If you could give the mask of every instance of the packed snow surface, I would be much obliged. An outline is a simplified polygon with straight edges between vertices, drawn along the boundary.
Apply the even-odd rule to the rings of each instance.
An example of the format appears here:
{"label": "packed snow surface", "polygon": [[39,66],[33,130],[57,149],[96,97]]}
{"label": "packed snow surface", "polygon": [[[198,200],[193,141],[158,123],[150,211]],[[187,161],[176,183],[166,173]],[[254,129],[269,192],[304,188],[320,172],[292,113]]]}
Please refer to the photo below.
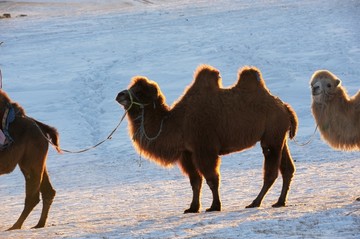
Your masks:
{"label": "packed snow surface", "polygon": [[360,238],[360,201],[355,200],[360,194],[360,152],[342,152],[333,150],[322,141],[318,132],[312,137],[316,125],[311,114],[310,77],[315,70],[328,69],[340,78],[351,96],[360,89],[360,2],[356,0],[287,1],[283,0],[166,1],[162,0],[79,0],[36,0],[0,1],[0,14],[10,13],[12,18],[0,19],[0,67],[3,77],[3,89],[25,108],[28,115],[57,128],[61,137],[61,146],[66,149],[76,150],[88,147],[107,137],[125,111],[114,101],[117,93],[126,88],[134,75],[145,75],[159,84],[170,106],[177,99],[192,80],[194,71],[199,64],[209,64],[220,70],[225,86],[230,86],[236,81],[238,69],[245,65],[257,66],[261,70],[266,83],[272,93],[293,106],[299,118],[299,130],[296,138],[299,144],[311,139],[309,144],[301,147],[292,140],[289,146],[297,168],[289,195],[287,208],[272,208],[280,193],[282,181],[280,177],[264,199],[261,208],[244,209],[257,195],[262,185],[262,169],[263,157],[259,145],[246,151],[222,157],[222,175],[221,192],[223,212],[204,213],[204,209],[211,205],[211,193],[207,185],[203,185],[202,210],[200,214],[182,214],[191,201],[192,193],[189,181],[176,167],[164,169],[139,156],[134,149],[127,131],[127,121],[123,122],[113,138],[95,149],[81,154],[58,154],[50,147],[47,164],[52,183],[57,192],[46,227],[42,229],[31,229],[40,217],[41,204],[32,212],[21,230],[5,232],[18,218],[23,208],[24,198],[24,179],[18,167],[13,173],[0,176],[0,238]]}

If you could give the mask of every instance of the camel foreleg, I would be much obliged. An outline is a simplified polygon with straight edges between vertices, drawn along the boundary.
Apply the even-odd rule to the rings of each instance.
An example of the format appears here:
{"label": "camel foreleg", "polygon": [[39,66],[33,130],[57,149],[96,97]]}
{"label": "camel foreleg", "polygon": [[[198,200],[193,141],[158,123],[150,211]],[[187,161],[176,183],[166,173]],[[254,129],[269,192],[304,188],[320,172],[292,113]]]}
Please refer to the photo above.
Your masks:
{"label": "camel foreleg", "polygon": [[192,201],[190,205],[190,208],[185,210],[184,213],[198,213],[200,209],[201,205],[200,200],[202,184],[202,178],[201,176],[197,174],[198,175],[193,174],[195,175],[189,175],[190,181],[192,187],[193,195]]}
{"label": "camel foreleg", "polygon": [[206,209],[206,212],[217,211],[221,211],[221,204],[219,192],[220,176],[218,174],[211,177],[206,178],[207,183],[210,188],[212,192],[213,199],[212,204],[210,208]]}
{"label": "camel foreleg", "polygon": [[181,160],[180,165],[184,173],[185,173],[189,176],[191,187],[192,185],[193,196],[192,201],[189,208],[184,211],[184,213],[198,213],[200,209],[201,205],[200,201],[202,184],[203,179],[202,178],[195,166],[192,160],[191,155],[190,153],[184,153],[184,154]]}
{"label": "camel foreleg", "polygon": [[219,191],[220,183],[220,173],[219,171],[221,160],[218,156],[210,157],[209,156],[205,159],[208,161],[204,162],[204,161],[199,165],[200,171],[205,178],[208,185],[212,193],[213,199],[212,203],[210,207],[211,208],[206,209],[207,212],[216,211],[221,211],[221,203]]}

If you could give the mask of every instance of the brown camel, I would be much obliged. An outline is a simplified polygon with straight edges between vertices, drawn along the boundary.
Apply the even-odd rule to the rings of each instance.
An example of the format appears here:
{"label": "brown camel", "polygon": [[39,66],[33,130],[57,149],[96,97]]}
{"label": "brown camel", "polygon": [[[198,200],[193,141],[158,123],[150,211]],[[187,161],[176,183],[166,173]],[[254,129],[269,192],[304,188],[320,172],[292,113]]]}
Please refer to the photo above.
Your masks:
{"label": "brown camel", "polygon": [[323,139],[333,148],[348,151],[360,151],[360,91],[352,97],[349,97],[345,88],[341,85],[341,81],[332,73],[326,70],[319,70],[314,73],[311,79],[310,83],[312,90],[312,112],[317,123]]}
{"label": "brown camel", "polygon": [[[44,136],[46,135],[60,153],[58,133],[56,129],[26,116],[22,107],[16,103],[12,102],[5,92],[0,89],[0,119],[3,120],[6,110],[14,110],[14,120],[9,126],[8,130],[9,134],[12,139],[12,143],[0,151],[0,175],[11,173],[18,164],[25,178],[26,184],[26,195],[24,208],[16,223],[7,230],[20,229],[23,223],[27,217],[40,200],[40,192],[42,196],[43,206],[41,216],[39,222],[34,228],[40,228],[45,226],[49,210],[56,193],[51,184],[46,167],[46,160],[49,142]],[[1,125],[1,131],[5,130]]]}
{"label": "brown camel", "polygon": [[185,91],[182,97],[170,107],[165,102],[165,98],[157,84],[145,77],[138,76],[133,78],[129,88],[119,93],[116,99],[128,112],[129,128],[129,134],[133,139],[135,147],[141,154],[161,165],[168,166],[178,163],[183,172],[189,176],[193,192],[193,197],[190,207],[184,213],[194,213],[200,211],[200,199],[203,176],[212,192],[213,197],[212,206],[205,211],[221,211],[221,204],[219,192],[221,160],[219,156],[244,150],[253,146],[260,140],[265,159],[264,166],[264,182],[260,193],[248,207],[259,207],[265,195],[276,179],[280,169],[283,179],[283,185],[280,197],[273,207],[285,206],[288,192],[295,169],[287,144],[287,131],[290,138],[294,137],[297,129],[297,117],[291,107],[272,95],[266,87],[259,70],[253,67],[246,67],[239,71],[238,81],[232,88],[222,88],[221,78],[218,70],[210,66],[202,65],[196,71],[193,83]]}

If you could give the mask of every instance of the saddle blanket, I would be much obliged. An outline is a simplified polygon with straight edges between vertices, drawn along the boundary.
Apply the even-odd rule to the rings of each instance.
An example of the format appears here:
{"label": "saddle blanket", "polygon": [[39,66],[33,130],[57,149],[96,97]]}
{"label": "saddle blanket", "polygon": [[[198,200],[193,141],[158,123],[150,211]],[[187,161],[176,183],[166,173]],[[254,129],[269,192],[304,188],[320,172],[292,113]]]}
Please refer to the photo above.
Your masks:
{"label": "saddle blanket", "polygon": [[9,131],[9,124],[13,122],[15,119],[15,111],[11,104],[8,104],[8,106],[5,111],[1,124],[2,126],[2,131],[0,128],[0,151],[5,149],[10,146],[10,145],[13,141],[13,140],[10,135],[8,129]]}
{"label": "saddle blanket", "polygon": [[0,130],[0,146],[4,145],[6,140],[6,137],[1,129]]}

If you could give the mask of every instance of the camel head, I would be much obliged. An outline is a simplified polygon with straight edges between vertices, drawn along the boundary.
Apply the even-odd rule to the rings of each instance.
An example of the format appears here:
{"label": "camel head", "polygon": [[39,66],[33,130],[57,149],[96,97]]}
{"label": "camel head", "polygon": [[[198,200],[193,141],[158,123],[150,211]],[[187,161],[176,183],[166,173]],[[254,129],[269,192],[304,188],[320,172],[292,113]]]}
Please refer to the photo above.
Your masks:
{"label": "camel head", "polygon": [[131,107],[145,107],[149,105],[153,107],[157,105],[161,105],[165,102],[165,98],[161,92],[159,87],[157,83],[146,78],[142,76],[133,77],[130,85],[128,89],[123,91],[119,92],[115,100],[120,104],[128,111]]}
{"label": "camel head", "polygon": [[337,92],[338,90],[341,86],[341,82],[334,74],[329,71],[325,70],[319,70],[314,73],[310,81],[313,101],[317,103],[324,103],[332,99]]}

